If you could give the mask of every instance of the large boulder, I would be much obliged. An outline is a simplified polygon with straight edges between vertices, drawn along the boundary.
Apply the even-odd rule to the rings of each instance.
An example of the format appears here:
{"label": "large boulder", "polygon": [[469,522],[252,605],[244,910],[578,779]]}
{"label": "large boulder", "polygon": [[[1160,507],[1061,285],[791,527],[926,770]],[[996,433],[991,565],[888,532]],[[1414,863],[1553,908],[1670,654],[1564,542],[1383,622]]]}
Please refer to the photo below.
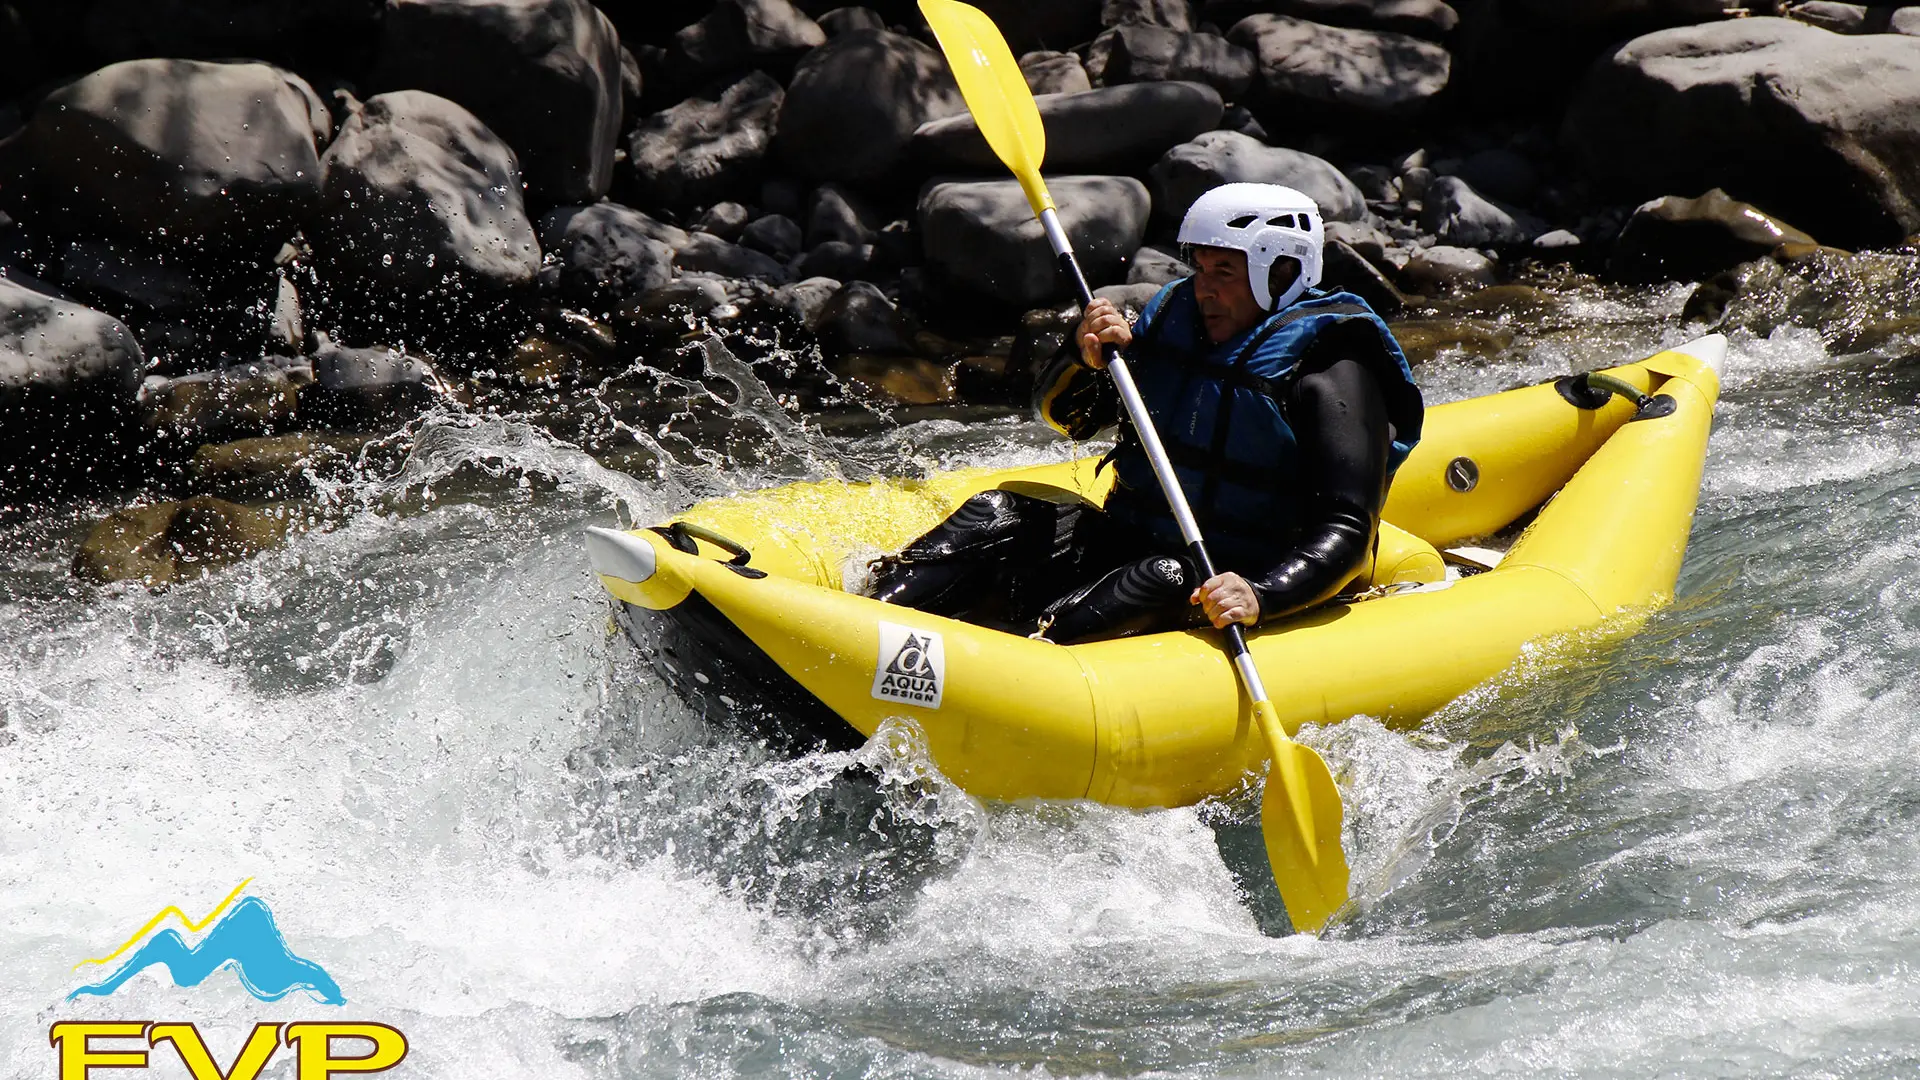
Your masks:
{"label": "large boulder", "polygon": [[131,404],[146,363],[139,344],[123,324],[108,315],[0,277],[0,406],[55,407],[64,399],[88,399],[120,405]]}
{"label": "large boulder", "polygon": [[[921,194],[919,219],[927,263],[940,278],[971,293],[992,297],[1024,310],[1058,298],[1064,289],[1058,275],[1058,264],[1016,180],[933,183]],[[1058,202],[1060,221],[1091,284],[1096,286],[1123,281],[1127,260],[1140,246],[1148,220],[1149,198],[1144,185],[1128,177],[1068,176],[1050,178],[1049,187]]]}
{"label": "large boulder", "polygon": [[1755,18],[1651,33],[1622,45],[1594,65],[1565,121],[1562,141],[1591,177],[1621,196],[1640,197],[1717,187],[1796,222],[1828,240],[1856,247],[1895,243],[1920,230],[1920,40],[1893,34],[1847,38],[1785,19]]}
{"label": "large boulder", "polygon": [[304,81],[289,73],[261,63],[212,63],[183,60],[137,60],[110,65],[54,91],[37,107],[24,135],[39,194],[56,213],[48,219],[156,240],[271,252],[320,202],[319,155],[331,132],[331,119],[320,99]]}
{"label": "large boulder", "polygon": [[524,208],[519,170],[512,150],[467,110],[449,100],[423,91],[396,91],[354,104],[324,162],[324,209],[309,231],[318,264],[326,277],[411,292],[497,290],[531,283],[541,262],[535,234]]}
{"label": "large boulder", "polygon": [[1236,182],[1279,184],[1295,188],[1315,200],[1326,221],[1359,221],[1368,215],[1365,200],[1353,182],[1327,161],[1306,152],[1266,145],[1255,138],[1233,131],[1212,131],[1168,151],[1150,172],[1155,213],[1168,223],[1177,223],[1196,198],[1215,187]]}
{"label": "large boulder", "polygon": [[1642,204],[1628,220],[1616,242],[1609,261],[1609,272],[1618,279],[1639,284],[1675,280],[1700,280],[1771,252],[1784,243],[1815,246],[1813,237],[1751,205],[1731,198],[1716,188],[1695,199],[1667,196]]}
{"label": "large boulder", "polygon": [[887,31],[861,30],[845,34],[808,53],[796,69],[777,120],[776,149],[793,169],[811,180],[873,181],[886,176],[900,164],[918,127],[926,122],[962,112],[966,107],[940,54],[922,42]]}
{"label": "large boulder", "polygon": [[1242,20],[1231,29],[1228,39],[1252,51],[1259,69],[1253,93],[1255,104],[1282,114],[1333,110],[1370,117],[1412,118],[1424,112],[1448,84],[1451,67],[1449,51],[1435,43],[1393,32],[1328,26],[1283,15],[1257,14]]}
{"label": "large boulder", "polygon": [[635,197],[644,204],[679,207],[705,205],[758,188],[784,94],[780,84],[757,70],[710,97],[695,96],[641,121],[628,138],[628,162],[632,170]]}
{"label": "large boulder", "polygon": [[[1176,82],[1112,86],[1073,94],[1045,95],[1035,98],[1046,134],[1046,163],[1049,168],[1068,172],[1123,173],[1151,162],[1169,149],[1215,127],[1224,111],[1219,93],[1200,83]],[[1004,168],[982,135],[973,117],[965,113],[925,124],[914,136],[915,150],[934,171],[983,171],[1001,173]]]}
{"label": "large boulder", "polygon": [[786,72],[802,54],[828,41],[827,32],[788,0],[719,0],[699,21],[679,30],[669,55],[679,77],[688,78],[736,71],[755,66]]}
{"label": "large boulder", "polygon": [[387,0],[379,65],[368,83],[373,91],[416,90],[437,94],[464,106],[516,151],[529,189],[543,199],[559,202],[589,202],[607,193],[622,119],[621,44],[612,24],[589,0]]}
{"label": "large boulder", "polygon": [[1090,46],[1087,63],[1089,75],[1103,87],[1126,83],[1182,80],[1207,84],[1228,100],[1238,100],[1252,83],[1256,70],[1253,54],[1215,34],[1181,32],[1155,26],[1126,25],[1104,32]]}
{"label": "large boulder", "polygon": [[1269,8],[1276,13],[1309,20],[1326,25],[1395,32],[1437,42],[1444,40],[1459,25],[1460,17],[1454,8],[1441,0],[1279,0]]}
{"label": "large boulder", "polygon": [[[568,296],[616,307],[665,284],[673,276],[673,248],[658,238],[662,226],[639,211],[605,202],[590,206],[556,208],[541,219],[540,244],[547,260],[541,276]],[[680,232],[680,242],[684,243],[687,235]]]}

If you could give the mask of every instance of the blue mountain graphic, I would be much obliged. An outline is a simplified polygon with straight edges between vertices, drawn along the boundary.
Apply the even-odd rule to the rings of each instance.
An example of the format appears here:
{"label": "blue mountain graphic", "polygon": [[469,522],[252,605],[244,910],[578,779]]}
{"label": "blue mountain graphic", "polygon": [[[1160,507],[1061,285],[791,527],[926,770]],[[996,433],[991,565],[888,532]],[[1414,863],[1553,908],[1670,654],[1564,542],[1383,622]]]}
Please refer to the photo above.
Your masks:
{"label": "blue mountain graphic", "polygon": [[345,1005],[339,985],[318,965],[294,955],[286,944],[265,901],[247,895],[214,926],[197,946],[188,946],[178,931],[170,928],[153,935],[106,981],[76,989],[67,997],[70,1001],[81,995],[109,996],[139,971],[157,963],[166,967],[177,986],[194,987],[223,967],[232,966],[244,988],[261,1001],[277,1001],[296,990],[305,990],[323,1004]]}

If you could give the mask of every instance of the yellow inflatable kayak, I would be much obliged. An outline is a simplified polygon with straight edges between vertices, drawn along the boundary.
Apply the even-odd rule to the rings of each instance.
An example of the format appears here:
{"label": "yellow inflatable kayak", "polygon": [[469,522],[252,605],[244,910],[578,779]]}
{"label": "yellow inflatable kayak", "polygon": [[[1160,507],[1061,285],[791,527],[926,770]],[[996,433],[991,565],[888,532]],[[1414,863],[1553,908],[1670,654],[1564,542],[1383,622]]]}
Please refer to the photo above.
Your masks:
{"label": "yellow inflatable kayak", "polygon": [[[1265,743],[1214,632],[1199,629],[1064,647],[884,604],[844,590],[868,557],[901,548],[979,490],[1044,485],[1099,501],[1110,478],[1088,460],[1006,470],[964,469],[921,480],[805,483],[701,503],[666,525],[628,532],[591,528],[586,539],[592,565],[615,602],[616,616],[676,686],[734,713],[760,702],[779,742],[856,742],[894,716],[916,721],[940,770],[974,795],[989,798],[1091,799],[1126,806],[1178,806],[1231,790],[1266,759]],[[1347,598],[1249,634],[1250,646],[1287,731],[1364,714],[1407,727],[1513,663],[1527,642],[1643,614],[1671,598],[1695,509],[1726,340],[1715,334],[1628,366],[1430,408],[1421,444],[1398,472],[1389,494],[1380,549]],[[1504,554],[1483,545],[1525,523]]]}

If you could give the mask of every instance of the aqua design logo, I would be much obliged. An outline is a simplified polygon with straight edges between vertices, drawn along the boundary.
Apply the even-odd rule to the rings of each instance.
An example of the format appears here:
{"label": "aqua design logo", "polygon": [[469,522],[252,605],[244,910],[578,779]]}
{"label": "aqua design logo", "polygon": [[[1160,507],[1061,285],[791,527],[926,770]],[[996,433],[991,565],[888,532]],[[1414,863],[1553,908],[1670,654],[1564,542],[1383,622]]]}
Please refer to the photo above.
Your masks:
{"label": "aqua design logo", "polygon": [[[295,954],[288,946],[267,903],[256,895],[241,896],[252,878],[242,882],[202,919],[192,920],[177,906],[164,907],[112,953],[80,962],[74,970],[119,963],[105,979],[74,989],[67,999],[111,995],[141,971],[156,965],[166,968],[176,986],[196,987],[222,969],[231,969],[242,986],[258,1000],[275,1003],[300,990],[320,1003],[339,1006],[346,1002],[338,983],[318,964]],[[192,945],[180,928],[166,924],[171,917],[188,933],[207,933]]]}
{"label": "aqua design logo", "polygon": [[873,698],[936,709],[941,705],[945,680],[944,642],[940,632],[918,629],[886,621],[878,621],[879,645],[871,694]]}

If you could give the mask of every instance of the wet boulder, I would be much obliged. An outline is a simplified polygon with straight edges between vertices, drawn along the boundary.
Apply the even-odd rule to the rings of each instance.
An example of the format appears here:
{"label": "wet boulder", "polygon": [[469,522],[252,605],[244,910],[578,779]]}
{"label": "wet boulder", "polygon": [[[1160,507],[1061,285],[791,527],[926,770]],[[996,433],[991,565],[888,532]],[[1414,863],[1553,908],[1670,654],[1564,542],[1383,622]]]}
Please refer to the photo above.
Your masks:
{"label": "wet boulder", "polygon": [[[1070,172],[1125,173],[1151,162],[1169,149],[1215,127],[1224,109],[1218,91],[1199,83],[1173,82],[1111,86],[1074,94],[1046,95],[1035,98],[1046,133],[1046,164],[1051,169]],[[915,151],[935,172],[970,171],[1001,173],[1005,171],[971,115],[965,113],[927,123],[914,134]]]}
{"label": "wet boulder", "polygon": [[1215,187],[1238,182],[1277,184],[1293,187],[1315,200],[1327,221],[1363,220],[1368,213],[1364,198],[1353,182],[1327,161],[1305,152],[1267,145],[1239,132],[1213,131],[1168,151],[1149,171],[1155,213],[1168,223],[1177,223],[1198,196]]}
{"label": "wet boulder", "polygon": [[714,274],[730,278],[752,279],[778,284],[786,283],[791,277],[780,261],[762,252],[724,240],[710,234],[697,232],[689,235],[687,242],[676,250],[673,263],[681,270]]}
{"label": "wet boulder", "polygon": [[636,199],[644,204],[677,207],[708,204],[755,189],[761,181],[785,91],[773,79],[757,70],[710,97],[694,96],[642,120],[628,137],[628,159]]}
{"label": "wet boulder", "polygon": [[909,354],[913,352],[913,339],[916,326],[876,285],[863,281],[852,281],[843,286],[822,304],[811,323],[822,344],[831,353]]}
{"label": "wet boulder", "polygon": [[768,295],[766,303],[786,312],[810,329],[816,325],[828,301],[841,291],[841,281],[826,277],[808,277],[802,280],[776,288]]}
{"label": "wet boulder", "polygon": [[266,360],[173,377],[148,376],[137,395],[146,427],[174,435],[199,437],[262,433],[290,424],[298,410],[300,384],[311,379],[311,372],[303,368],[290,369]]}
{"label": "wet boulder", "polygon": [[331,132],[331,118],[316,93],[298,76],[261,63],[214,63],[184,60],[136,60],[110,65],[51,92],[35,111],[23,137],[40,197],[71,225],[172,243],[191,243],[269,253],[317,208],[321,197],[320,154]]}
{"label": "wet boulder", "polygon": [[604,201],[591,206],[555,208],[540,220],[540,245],[546,256],[541,279],[566,295],[592,303],[618,305],[664,285],[673,275],[673,249],[659,237],[676,234],[683,244],[688,236],[684,231],[661,225],[637,210]]}
{"label": "wet boulder", "polygon": [[[84,414],[97,410],[116,411],[132,404],[146,362],[143,353],[132,333],[117,319],[79,304],[31,289],[13,280],[0,277],[0,416],[12,416],[18,409],[48,414],[67,413],[82,426]],[[84,425],[71,432],[77,439],[87,436]]]}
{"label": "wet boulder", "polygon": [[1071,53],[1038,51],[1021,56],[1019,64],[1030,90],[1034,95],[1083,92],[1093,88],[1086,68],[1078,57]]}
{"label": "wet boulder", "polygon": [[1522,212],[1480,195],[1464,179],[1444,175],[1433,180],[1425,194],[1420,221],[1421,228],[1446,244],[1464,247],[1498,247],[1525,244],[1545,229],[1544,225]]}
{"label": "wet boulder", "polygon": [[827,31],[788,0],[718,0],[700,20],[680,30],[669,53],[676,77],[690,79],[758,67],[787,72],[804,53],[828,41]]}
{"label": "wet boulder", "polygon": [[[936,183],[922,192],[918,213],[927,264],[940,279],[973,294],[988,296],[1025,310],[1056,298],[1063,292],[1056,260],[1016,180]],[[1097,286],[1122,281],[1127,258],[1139,249],[1146,228],[1150,202],[1145,187],[1129,177],[1065,176],[1051,178],[1048,185],[1058,204],[1061,223],[1091,284]]]}
{"label": "wet boulder", "polygon": [[361,429],[408,418],[435,405],[459,403],[462,396],[457,387],[442,376],[430,360],[390,347],[345,347],[320,334],[316,349],[310,358],[313,382],[300,391],[300,409],[308,419],[331,428]]}
{"label": "wet boulder", "polygon": [[541,256],[523,202],[519,169],[512,149],[467,110],[445,98],[421,91],[396,91],[354,103],[323,163],[324,209],[309,231],[320,270],[329,278],[410,292],[503,290],[533,282]]}
{"label": "wet boulder", "polygon": [[1251,84],[1257,70],[1252,53],[1215,34],[1182,32],[1161,27],[1128,25],[1109,30],[1095,39],[1088,51],[1087,69],[1093,80],[1104,87],[1137,82],[1187,81],[1209,85],[1225,100],[1238,100]]}
{"label": "wet boulder", "polygon": [[1335,109],[1353,115],[1405,119],[1421,116],[1448,84],[1452,59],[1446,49],[1430,41],[1387,31],[1334,27],[1282,15],[1255,14],[1234,25],[1228,39],[1254,53],[1258,70],[1250,104],[1284,115],[1305,110]]}
{"label": "wet boulder", "polygon": [[811,180],[872,181],[886,176],[902,163],[916,131],[923,123],[964,112],[965,106],[941,55],[927,44],[889,31],[863,30],[847,33],[808,53],[796,69],[778,114],[775,147],[790,168]]}
{"label": "wet boulder", "polygon": [[1402,269],[1401,278],[1408,291],[1424,296],[1436,296],[1479,289],[1494,283],[1497,275],[1497,265],[1490,257],[1474,249],[1443,245],[1436,245],[1415,252]]}
{"label": "wet boulder", "polygon": [[285,509],[263,510],[204,495],[180,501],[134,507],[111,514],[89,531],[76,555],[73,568],[76,577],[99,584],[133,580],[156,590],[189,580],[215,569],[248,559],[283,544],[293,524]]}
{"label": "wet boulder", "polygon": [[622,114],[620,41],[609,19],[587,0],[387,0],[378,67],[368,82],[373,91],[415,90],[438,95],[463,106],[515,151],[529,189],[544,200],[588,203],[606,193],[610,185]]}
{"label": "wet boulder", "polygon": [[712,204],[695,223],[694,231],[708,233],[730,242],[737,242],[752,218],[752,211],[742,203],[729,201]]}
{"label": "wet boulder", "polygon": [[1657,32],[1634,39],[1609,52],[1590,70],[1562,126],[1564,146],[1596,182],[1620,196],[1648,198],[1674,191],[1700,191],[1716,187],[1775,212],[1824,238],[1854,246],[1893,244],[1920,230],[1920,40],[1896,34],[1843,37],[1786,19],[1753,18]]}
{"label": "wet boulder", "polygon": [[1647,202],[1636,209],[1620,233],[1610,257],[1609,272],[1616,279],[1638,284],[1675,280],[1696,281],[1769,253],[1785,243],[1815,245],[1813,237],[1751,205],[1731,198],[1719,188],[1693,199],[1669,196]]}

